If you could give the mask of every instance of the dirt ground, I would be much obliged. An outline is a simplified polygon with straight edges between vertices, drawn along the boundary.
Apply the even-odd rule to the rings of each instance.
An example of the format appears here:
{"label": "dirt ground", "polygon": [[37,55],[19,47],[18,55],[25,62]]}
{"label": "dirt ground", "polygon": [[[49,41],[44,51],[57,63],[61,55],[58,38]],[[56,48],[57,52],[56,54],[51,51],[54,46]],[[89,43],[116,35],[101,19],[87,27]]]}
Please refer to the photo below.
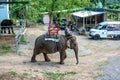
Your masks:
{"label": "dirt ground", "polygon": [[[63,65],[58,64],[59,60],[59,53],[49,55],[51,62],[44,62],[44,59],[42,54],[41,54],[37,56],[37,61],[39,62],[33,63],[30,62],[32,54],[33,54],[34,43],[36,38],[37,37],[42,34],[46,32],[47,28],[47,26],[46,25],[42,25],[40,26],[36,25],[26,29],[25,38],[28,43],[24,45],[21,45],[20,44],[18,53],[3,55],[4,56],[0,56],[0,80],[96,80],[98,79],[96,78],[100,76],[99,72],[102,70],[102,66],[106,65],[109,59],[113,57],[120,56],[120,40],[118,41],[108,39],[98,40],[97,41],[89,39],[88,36],[78,35],[76,35],[79,46],[79,63],[77,66],[76,63],[75,55],[73,51],[73,50],[68,49],[66,50],[67,54],[67,57],[65,61],[65,64]],[[55,76],[54,73],[66,73],[63,78],[60,78],[58,77],[55,79],[52,78],[47,75],[44,74],[49,72],[53,74],[53,76]],[[76,73],[74,74],[66,74],[68,73]]]}

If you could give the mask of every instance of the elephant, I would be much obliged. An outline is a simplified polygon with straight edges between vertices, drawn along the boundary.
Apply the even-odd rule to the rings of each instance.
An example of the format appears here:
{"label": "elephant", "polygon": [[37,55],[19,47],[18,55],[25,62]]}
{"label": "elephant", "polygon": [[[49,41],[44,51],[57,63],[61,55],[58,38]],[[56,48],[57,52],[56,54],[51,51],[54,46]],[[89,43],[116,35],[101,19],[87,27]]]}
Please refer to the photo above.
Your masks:
{"label": "elephant", "polygon": [[36,38],[35,43],[35,44],[32,57],[31,58],[31,62],[36,62],[36,56],[41,53],[43,53],[44,58],[47,63],[48,61],[49,63],[50,59],[47,54],[51,54],[57,52],[61,53],[60,54],[60,62],[58,63],[63,64],[64,64],[64,61],[67,56],[66,54],[66,50],[68,47],[67,41],[68,43],[68,40],[70,44],[69,48],[74,50],[77,63],[76,61],[76,65],[77,64],[79,63],[78,54],[78,44],[76,38],[76,37],[71,34],[66,30],[65,33],[65,35],[60,35],[59,40],[58,42],[53,41],[49,40],[45,40],[45,38],[46,34],[40,35],[40,36]]}
{"label": "elephant", "polygon": [[8,29],[8,33],[11,34],[11,31],[14,35],[13,26],[14,24],[12,20],[6,19],[4,19],[1,23],[1,33],[6,33],[6,29]]}

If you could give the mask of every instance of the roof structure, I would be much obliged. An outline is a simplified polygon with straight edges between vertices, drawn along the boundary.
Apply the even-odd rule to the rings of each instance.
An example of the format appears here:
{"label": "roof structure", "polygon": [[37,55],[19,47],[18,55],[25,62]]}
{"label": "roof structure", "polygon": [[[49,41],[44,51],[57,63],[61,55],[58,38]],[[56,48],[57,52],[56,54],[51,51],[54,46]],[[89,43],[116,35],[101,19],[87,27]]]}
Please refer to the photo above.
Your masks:
{"label": "roof structure", "polygon": [[98,11],[102,12],[101,11],[114,12],[118,12],[119,14],[120,10],[112,9],[99,8],[85,8],[85,10],[90,11],[96,11],[100,12]]}
{"label": "roof structure", "polygon": [[114,25],[115,24],[119,24],[120,26],[120,21],[105,21],[98,24],[103,25],[111,24]]}
{"label": "roof structure", "polygon": [[107,12],[102,12],[90,11],[78,11],[80,12],[75,12],[71,14],[78,17],[82,17],[83,18],[84,17],[88,17],[96,15],[103,14]]}

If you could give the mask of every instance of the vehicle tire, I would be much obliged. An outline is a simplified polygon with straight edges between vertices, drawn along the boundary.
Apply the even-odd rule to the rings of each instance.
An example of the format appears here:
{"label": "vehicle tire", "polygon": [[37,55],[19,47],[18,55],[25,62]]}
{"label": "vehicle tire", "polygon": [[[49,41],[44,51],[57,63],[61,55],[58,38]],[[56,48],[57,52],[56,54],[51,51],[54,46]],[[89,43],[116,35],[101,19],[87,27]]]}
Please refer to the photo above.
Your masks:
{"label": "vehicle tire", "polygon": [[114,37],[115,40],[120,40],[120,35],[117,35],[115,36]]}
{"label": "vehicle tire", "polygon": [[100,35],[96,35],[94,36],[93,37],[94,40],[99,40],[100,39]]}

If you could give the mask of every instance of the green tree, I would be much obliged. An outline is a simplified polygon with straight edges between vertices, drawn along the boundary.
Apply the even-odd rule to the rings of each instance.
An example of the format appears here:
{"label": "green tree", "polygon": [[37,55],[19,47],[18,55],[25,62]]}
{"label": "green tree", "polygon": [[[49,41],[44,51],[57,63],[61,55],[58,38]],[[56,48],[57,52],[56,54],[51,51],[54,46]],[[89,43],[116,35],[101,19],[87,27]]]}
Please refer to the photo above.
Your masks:
{"label": "green tree", "polygon": [[[20,4],[16,5],[10,5],[10,9],[12,13],[11,15],[13,18],[17,18],[18,19],[19,17],[15,15],[19,15],[18,14],[23,7],[25,8],[26,6],[26,13],[27,11],[26,15],[27,13],[27,19],[28,19],[32,20],[36,22],[41,16],[42,18],[43,12],[47,12],[51,15],[49,16],[56,16],[56,13],[52,11],[56,11],[67,10],[69,11],[65,13],[62,15],[68,16],[70,12],[69,10],[71,9],[78,8],[93,7],[94,7],[94,4],[89,1],[91,0],[29,0],[30,3],[29,4],[25,6],[25,5]],[[25,0],[11,0],[14,1],[27,1]]]}

